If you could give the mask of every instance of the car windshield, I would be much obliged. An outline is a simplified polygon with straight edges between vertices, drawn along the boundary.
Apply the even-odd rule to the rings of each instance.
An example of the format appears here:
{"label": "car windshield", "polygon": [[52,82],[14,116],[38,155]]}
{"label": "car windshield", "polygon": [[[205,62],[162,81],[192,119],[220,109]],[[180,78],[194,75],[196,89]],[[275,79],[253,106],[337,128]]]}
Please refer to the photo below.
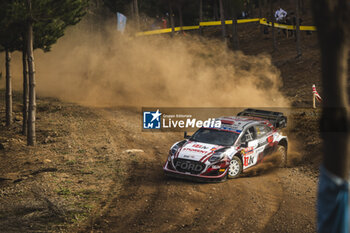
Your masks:
{"label": "car windshield", "polygon": [[199,130],[195,132],[193,136],[189,139],[192,141],[200,142],[205,143],[218,145],[225,146],[232,146],[236,140],[238,136],[239,135],[233,132],[218,130],[214,129],[200,128]]}

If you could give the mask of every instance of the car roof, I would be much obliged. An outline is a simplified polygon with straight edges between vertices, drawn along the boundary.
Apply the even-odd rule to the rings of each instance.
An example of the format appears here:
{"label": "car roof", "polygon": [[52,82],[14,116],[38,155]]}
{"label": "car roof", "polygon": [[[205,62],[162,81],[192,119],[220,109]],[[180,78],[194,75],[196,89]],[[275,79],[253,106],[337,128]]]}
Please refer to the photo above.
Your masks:
{"label": "car roof", "polygon": [[225,117],[221,117],[214,119],[217,121],[221,121],[221,126],[219,127],[212,127],[212,128],[220,130],[232,131],[237,133],[241,133],[245,128],[251,125],[259,123],[266,124],[270,125],[268,121],[260,118],[244,116],[227,116]]}

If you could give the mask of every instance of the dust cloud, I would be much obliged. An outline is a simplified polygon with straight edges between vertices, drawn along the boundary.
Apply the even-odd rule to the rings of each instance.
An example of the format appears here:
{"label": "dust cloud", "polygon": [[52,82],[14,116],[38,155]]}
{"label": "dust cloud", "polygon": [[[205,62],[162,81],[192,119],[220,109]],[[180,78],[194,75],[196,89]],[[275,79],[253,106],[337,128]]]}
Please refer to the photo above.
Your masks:
{"label": "dust cloud", "polygon": [[[200,38],[188,34],[171,38],[167,35],[142,37],[135,38],[117,33],[113,25],[106,29],[94,31],[81,24],[69,29],[64,37],[59,40],[49,53],[35,51],[38,95],[56,97],[62,100],[90,106],[136,106],[175,107],[284,107],[288,106],[288,102],[279,90],[281,83],[279,70],[271,64],[271,58],[267,55],[248,56],[240,52],[233,52],[226,49],[220,41]],[[20,54],[14,54],[13,63],[14,87],[21,90],[21,75]]]}

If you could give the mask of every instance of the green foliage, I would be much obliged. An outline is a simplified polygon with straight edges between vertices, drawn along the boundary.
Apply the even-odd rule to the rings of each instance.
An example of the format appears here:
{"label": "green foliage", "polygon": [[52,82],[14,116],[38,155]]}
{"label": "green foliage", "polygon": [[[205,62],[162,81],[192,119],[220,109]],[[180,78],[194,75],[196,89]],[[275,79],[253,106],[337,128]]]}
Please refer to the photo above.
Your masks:
{"label": "green foliage", "polygon": [[15,50],[22,50],[26,34],[26,25],[28,20],[32,20],[33,24],[34,42],[34,49],[39,48],[45,51],[49,51],[52,45],[57,42],[58,39],[64,35],[64,31],[67,26],[76,24],[82,19],[87,9],[88,0],[32,0],[32,12],[29,12],[26,5],[26,1],[20,0],[1,0],[0,7],[0,44],[12,51]]}
{"label": "green foliage", "polygon": [[0,1],[0,44],[3,48],[4,49],[8,49],[11,51],[13,51],[20,41],[19,42],[18,36],[19,32],[18,25],[14,23],[14,18],[11,14],[9,7],[11,7],[11,1],[9,0],[4,0]]}
{"label": "green foliage", "polygon": [[66,196],[71,194],[71,192],[68,188],[62,187],[60,187],[57,191],[56,189],[57,194],[61,195]]}

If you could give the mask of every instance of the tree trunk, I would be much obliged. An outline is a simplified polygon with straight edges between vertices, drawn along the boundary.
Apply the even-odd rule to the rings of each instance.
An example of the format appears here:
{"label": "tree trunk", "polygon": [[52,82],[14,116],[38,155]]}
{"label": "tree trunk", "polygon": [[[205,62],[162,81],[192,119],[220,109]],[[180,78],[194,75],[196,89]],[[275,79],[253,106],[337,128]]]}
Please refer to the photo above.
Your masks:
{"label": "tree trunk", "polygon": [[217,0],[214,0],[213,3],[214,3],[213,10],[214,21],[217,21],[219,19],[219,15],[218,10]]}
{"label": "tree trunk", "polygon": [[305,11],[304,0],[298,0],[300,1],[299,4],[299,8],[301,11],[302,15],[306,14],[305,13]]}
{"label": "tree trunk", "polygon": [[[347,89],[348,55],[349,49],[346,36],[350,34],[349,23],[349,8],[347,0],[336,0],[332,1],[324,0],[313,0],[314,15],[314,19],[316,23],[319,40],[321,48],[322,73],[323,97],[323,110],[320,124],[321,132],[324,144],[323,164],[327,170],[341,178],[348,180],[350,168],[350,136],[349,132],[350,126],[350,116]],[[348,22],[344,21],[348,18]]]}
{"label": "tree trunk", "polygon": [[234,4],[231,5],[232,15],[232,43],[233,50],[239,50],[239,39],[237,29],[237,16],[235,6]]}
{"label": "tree trunk", "polygon": [[[301,50],[300,33],[300,23],[299,18],[300,20],[299,13],[299,0],[295,0],[296,6],[296,41],[297,53],[297,57],[300,57],[302,54]],[[288,31],[287,32],[288,34]]]}
{"label": "tree trunk", "polygon": [[[36,101],[35,84],[36,86],[35,77],[35,66],[34,62],[33,43],[33,25],[32,18],[30,18],[27,22],[27,49],[29,77],[29,98],[28,121],[27,144],[31,146],[35,146],[36,142],[36,132],[35,128],[36,114]],[[31,14],[31,0],[27,0],[27,5],[29,14]]]}
{"label": "tree trunk", "polygon": [[[261,20],[262,16],[262,0],[259,0],[258,5],[259,3],[259,17]],[[264,25],[260,24],[260,30],[263,35],[263,26]]]}
{"label": "tree trunk", "polygon": [[13,112],[12,107],[12,85],[10,67],[11,59],[11,55],[8,49],[6,48],[5,52],[6,68],[6,124],[7,126],[11,125],[13,121],[13,117],[12,112]]}
{"label": "tree trunk", "polygon": [[135,18],[134,3],[133,1],[129,3],[131,4],[128,6],[130,6],[131,18],[134,19]]}
{"label": "tree trunk", "polygon": [[270,0],[270,13],[272,25],[272,30],[273,46],[273,50],[274,52],[277,51],[277,47],[275,28],[275,19],[273,11],[273,4],[272,2],[274,1]]}
{"label": "tree trunk", "polygon": [[141,29],[140,28],[140,24],[139,13],[138,3],[138,0],[133,0],[133,7],[135,12],[136,24],[137,30]]}
{"label": "tree trunk", "polygon": [[183,20],[182,11],[182,7],[179,3],[178,8],[179,15],[180,29],[181,33],[183,33]]}
{"label": "tree trunk", "polygon": [[222,29],[222,33],[223,41],[226,42],[226,29],[225,20],[224,9],[222,0],[219,0],[220,13],[220,17]]}
{"label": "tree trunk", "polygon": [[24,45],[23,49],[22,54],[23,76],[23,101],[22,99],[23,104],[22,113],[23,117],[22,128],[22,133],[23,135],[27,135],[28,124],[27,120],[28,120],[28,79],[28,68],[26,47]]}
{"label": "tree trunk", "polygon": [[171,4],[171,0],[168,0],[169,7],[170,17],[170,21],[172,30],[171,32],[171,36],[174,37],[175,31],[175,25],[174,20],[173,9]]}
{"label": "tree trunk", "polygon": [[251,0],[249,0],[249,12],[248,16],[249,18],[253,18],[254,14],[254,13],[253,10],[254,12],[253,7],[253,1]]}
{"label": "tree trunk", "polygon": [[[203,20],[203,0],[200,0],[199,9],[199,22],[202,22]],[[199,33],[201,37],[203,33],[202,31],[202,28],[199,24]]]}

